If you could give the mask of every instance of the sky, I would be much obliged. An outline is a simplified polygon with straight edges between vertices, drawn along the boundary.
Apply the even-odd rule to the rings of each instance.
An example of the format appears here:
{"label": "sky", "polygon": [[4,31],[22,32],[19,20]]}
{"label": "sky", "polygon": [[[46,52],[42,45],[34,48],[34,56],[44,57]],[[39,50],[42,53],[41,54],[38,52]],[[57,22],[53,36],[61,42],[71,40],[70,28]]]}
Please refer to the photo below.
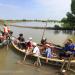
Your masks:
{"label": "sky", "polygon": [[0,0],[0,19],[47,19],[56,20],[60,20],[67,15],[65,14],[70,11],[70,8],[71,0]]}

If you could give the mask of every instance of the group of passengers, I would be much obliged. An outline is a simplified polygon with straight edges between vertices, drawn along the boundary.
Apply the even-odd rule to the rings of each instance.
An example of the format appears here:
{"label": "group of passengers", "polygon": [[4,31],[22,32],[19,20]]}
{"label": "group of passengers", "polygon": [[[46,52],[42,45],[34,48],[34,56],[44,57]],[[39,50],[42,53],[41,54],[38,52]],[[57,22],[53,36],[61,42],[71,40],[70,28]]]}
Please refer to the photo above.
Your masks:
{"label": "group of passengers", "polygon": [[[50,43],[48,43],[46,38],[44,38],[42,39],[40,44],[37,45],[36,43],[32,41],[32,37],[29,38],[27,42],[25,42],[25,40],[23,36],[23,34],[19,34],[19,37],[17,38],[18,42],[18,47],[22,49],[26,49],[29,50],[29,53],[27,52],[29,54],[33,54],[38,57],[41,55],[45,57],[46,57],[46,63],[48,63],[48,58],[52,58],[56,56],[58,56],[61,58],[64,57],[70,56],[70,54],[74,54],[75,53],[74,49],[74,45],[71,39],[66,39],[68,40],[64,43],[64,47],[60,47],[60,48],[55,46],[54,44]],[[58,55],[56,55],[54,52],[53,54],[53,49],[57,49],[58,51]],[[37,58],[34,64],[38,64],[40,62],[39,58]],[[38,61],[39,61],[39,62],[38,63]]]}
{"label": "group of passengers", "polygon": [[11,36],[13,32],[11,31],[9,27],[5,24],[4,23],[3,31],[0,31],[1,32],[0,37],[0,42],[1,44],[4,40],[8,40],[6,39],[8,38],[10,34]]}

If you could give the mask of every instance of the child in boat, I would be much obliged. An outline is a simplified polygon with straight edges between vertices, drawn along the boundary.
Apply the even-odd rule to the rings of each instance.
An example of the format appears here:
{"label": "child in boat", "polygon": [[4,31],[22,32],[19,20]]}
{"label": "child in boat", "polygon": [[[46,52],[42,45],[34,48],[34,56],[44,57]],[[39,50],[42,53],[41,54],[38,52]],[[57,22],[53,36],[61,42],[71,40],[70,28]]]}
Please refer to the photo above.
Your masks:
{"label": "child in boat", "polygon": [[39,59],[40,54],[40,51],[36,43],[34,41],[33,46],[33,55],[36,56],[34,64],[34,66],[36,66],[40,65],[41,67],[40,57]]}

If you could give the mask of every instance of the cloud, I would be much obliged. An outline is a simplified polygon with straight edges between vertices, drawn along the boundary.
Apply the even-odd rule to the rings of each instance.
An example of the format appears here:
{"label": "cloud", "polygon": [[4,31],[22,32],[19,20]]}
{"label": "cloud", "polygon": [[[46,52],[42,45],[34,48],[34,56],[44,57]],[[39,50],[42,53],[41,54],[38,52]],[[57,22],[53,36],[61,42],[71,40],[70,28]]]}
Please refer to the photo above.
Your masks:
{"label": "cloud", "polygon": [[48,16],[53,19],[60,19],[64,17],[65,15],[66,17],[66,13],[70,11],[70,8],[71,0],[35,0],[36,3],[39,3],[37,4],[43,8],[40,10],[43,10],[43,14],[47,16],[48,19]]}
{"label": "cloud", "polygon": [[62,5],[66,5],[64,4],[68,5],[65,3],[71,3],[71,0],[35,0],[36,2],[44,6],[51,6],[54,5],[52,6],[58,5],[56,6]]}
{"label": "cloud", "polygon": [[[21,19],[25,18],[30,19],[42,19],[40,18],[45,19],[59,19],[63,18],[68,11],[70,11],[70,5],[71,1],[69,0],[31,0],[30,2],[26,2],[23,6],[21,2],[20,1],[20,5],[18,1],[17,4],[13,5],[15,4],[6,3],[8,4],[3,3],[5,4],[0,3],[0,18],[13,19],[11,18],[16,19],[14,18]],[[34,3],[36,4],[33,4]]]}
{"label": "cloud", "polygon": [[14,9],[15,8],[20,8],[18,6],[7,4],[0,3],[0,7],[12,8]]}

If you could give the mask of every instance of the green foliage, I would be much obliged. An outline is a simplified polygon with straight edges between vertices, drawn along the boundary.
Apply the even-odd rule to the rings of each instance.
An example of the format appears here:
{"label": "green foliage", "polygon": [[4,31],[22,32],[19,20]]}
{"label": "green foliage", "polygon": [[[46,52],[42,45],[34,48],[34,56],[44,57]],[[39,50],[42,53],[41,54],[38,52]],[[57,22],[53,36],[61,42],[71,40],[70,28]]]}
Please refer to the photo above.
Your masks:
{"label": "green foliage", "polygon": [[75,14],[75,0],[72,0],[71,7],[72,14]]}
{"label": "green foliage", "polygon": [[68,12],[67,15],[67,21],[70,25],[71,26],[75,26],[75,17],[73,16],[74,15]]}
{"label": "green foliage", "polygon": [[60,21],[66,23],[67,23],[67,18],[64,18]]}
{"label": "green foliage", "polygon": [[73,28],[74,27],[75,29],[75,0],[72,0],[71,7],[71,13],[69,12],[68,11],[66,15],[67,17],[68,18],[64,18],[61,20],[64,24],[63,25],[63,27],[72,27]]}

